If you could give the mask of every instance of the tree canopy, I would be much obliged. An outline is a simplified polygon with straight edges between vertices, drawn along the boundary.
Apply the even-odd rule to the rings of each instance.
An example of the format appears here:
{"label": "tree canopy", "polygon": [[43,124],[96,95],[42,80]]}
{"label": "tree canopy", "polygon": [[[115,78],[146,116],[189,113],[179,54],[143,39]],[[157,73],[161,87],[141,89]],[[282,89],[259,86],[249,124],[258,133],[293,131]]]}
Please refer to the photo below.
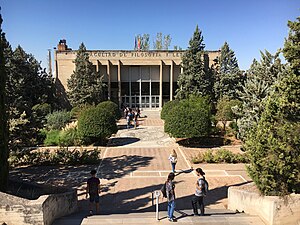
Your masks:
{"label": "tree canopy", "polygon": [[103,100],[103,90],[104,86],[103,79],[103,75],[101,76],[95,69],[93,65],[89,60],[89,55],[84,44],[81,42],[75,61],[75,70],[68,81],[68,96],[69,100],[73,107],[84,104],[96,105]]}
{"label": "tree canopy", "polygon": [[205,45],[203,42],[203,38],[202,33],[197,26],[192,38],[189,42],[189,46],[182,58],[183,73],[179,75],[177,83],[179,88],[176,91],[176,99],[185,99],[189,97],[189,95],[207,96],[211,96],[212,92],[212,79],[205,67],[204,59],[205,57],[205,53],[204,51]]}
{"label": "tree canopy", "polygon": [[281,77],[286,76],[286,70],[284,65],[282,64],[278,53],[273,55],[267,51],[265,53],[261,52],[261,58],[260,62],[254,60],[250,68],[247,72],[247,76],[245,81],[241,88],[241,91],[238,91],[238,95],[243,104],[238,113],[241,118],[238,124],[239,128],[240,136],[242,140],[246,140],[250,130],[256,125],[265,107],[264,100],[269,96],[272,91],[272,85]]}
{"label": "tree canopy", "polygon": [[214,89],[215,95],[217,100],[225,96],[229,97],[231,99],[237,99],[237,90],[239,90],[242,83],[243,77],[238,65],[238,61],[237,60],[234,52],[229,46],[227,42],[225,42],[221,49],[220,57],[217,59],[218,69],[216,70],[215,77]]}
{"label": "tree canopy", "polygon": [[300,74],[300,26],[300,16],[299,18],[298,16],[297,21],[288,21],[288,27],[290,28],[288,37],[285,41],[283,52],[284,55],[286,59],[290,64],[291,68],[292,68],[294,73],[299,76]]}

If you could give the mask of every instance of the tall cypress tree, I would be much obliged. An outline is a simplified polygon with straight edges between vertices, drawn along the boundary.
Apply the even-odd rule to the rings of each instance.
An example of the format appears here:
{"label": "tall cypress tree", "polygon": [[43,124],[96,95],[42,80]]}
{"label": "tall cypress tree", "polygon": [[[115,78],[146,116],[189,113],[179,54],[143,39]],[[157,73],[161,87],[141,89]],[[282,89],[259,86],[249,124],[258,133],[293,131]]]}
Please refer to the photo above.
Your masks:
{"label": "tall cypress tree", "polygon": [[219,69],[220,70],[216,71],[215,78],[214,90],[216,99],[217,100],[225,96],[226,96],[230,99],[237,99],[237,91],[238,89],[239,91],[242,80],[242,76],[241,72],[239,68],[237,59],[236,59],[234,51],[230,48],[227,42],[225,42],[221,49],[221,53],[219,58],[217,60],[219,65]]}
{"label": "tall cypress tree", "polygon": [[92,64],[89,60],[89,55],[84,44],[82,43],[79,48],[77,52],[77,56],[75,60],[75,70],[68,81],[68,96],[69,100],[73,107],[78,105],[85,104],[95,105],[99,103],[103,100],[102,96],[104,85],[103,80],[103,76],[96,72]]}
{"label": "tall cypress tree", "polygon": [[2,16],[0,13],[0,191],[4,191],[7,189],[8,177],[9,170],[8,167],[8,158],[9,154],[8,145],[8,138],[7,117],[6,102],[5,98],[6,94],[5,87],[7,77],[5,65],[4,50],[5,46],[4,46],[6,42],[5,35],[2,31],[2,28],[1,28],[3,20],[2,21]]}
{"label": "tall cypress tree", "polygon": [[189,47],[182,58],[183,73],[179,75],[177,83],[179,88],[176,91],[176,99],[186,99],[190,95],[194,95],[207,96],[211,95],[212,91],[212,81],[207,70],[206,71],[204,60],[204,51],[205,45],[203,42],[203,38],[202,33],[199,29],[197,24],[196,29],[189,43]]}
{"label": "tall cypress tree", "polygon": [[298,76],[300,75],[300,27],[300,16],[299,18],[298,16],[297,21],[291,22],[293,21],[288,21],[288,26],[290,29],[288,39],[285,40],[285,42],[283,52],[284,56],[289,63],[294,73]]}

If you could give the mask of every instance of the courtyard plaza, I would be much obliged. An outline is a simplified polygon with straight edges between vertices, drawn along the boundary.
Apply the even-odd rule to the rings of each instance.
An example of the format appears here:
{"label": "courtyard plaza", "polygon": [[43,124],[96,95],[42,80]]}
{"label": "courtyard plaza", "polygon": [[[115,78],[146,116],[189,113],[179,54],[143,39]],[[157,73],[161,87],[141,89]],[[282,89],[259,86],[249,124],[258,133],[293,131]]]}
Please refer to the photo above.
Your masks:
{"label": "courtyard plaza", "polygon": [[[81,166],[77,168],[65,167],[64,170],[53,168],[47,173],[54,173],[47,179],[40,176],[35,178],[46,184],[52,184],[76,187],[78,191],[78,203],[79,210],[76,214],[57,219],[52,225],[125,224],[164,224],[170,223],[167,219],[167,208],[166,199],[159,197],[159,221],[156,220],[155,207],[155,200],[152,194],[161,188],[171,170],[171,166],[168,158],[172,149],[176,150],[178,157],[178,162],[176,166],[175,188],[176,196],[176,210],[174,216],[178,218],[177,223],[190,224],[207,224],[242,225],[253,224],[260,225],[264,224],[259,217],[227,210],[227,191],[230,186],[237,186],[251,182],[245,171],[245,164],[200,164],[194,165],[190,163],[190,157],[197,152],[196,148],[186,148],[178,145],[174,139],[169,137],[163,130],[163,122],[159,116],[159,111],[144,111],[139,119],[137,128],[126,129],[126,119],[121,119],[118,124],[120,129],[109,141],[107,147],[101,149],[101,159],[98,166]],[[209,192],[205,200],[205,217],[192,217],[191,199],[194,194],[195,184],[197,178],[195,173],[191,168],[201,167],[205,171],[209,186]],[[94,167],[97,171],[97,175],[101,180],[100,211],[99,215],[88,216],[88,201],[85,197],[86,180],[90,177],[89,173]],[[27,176],[25,171],[22,176]]]}

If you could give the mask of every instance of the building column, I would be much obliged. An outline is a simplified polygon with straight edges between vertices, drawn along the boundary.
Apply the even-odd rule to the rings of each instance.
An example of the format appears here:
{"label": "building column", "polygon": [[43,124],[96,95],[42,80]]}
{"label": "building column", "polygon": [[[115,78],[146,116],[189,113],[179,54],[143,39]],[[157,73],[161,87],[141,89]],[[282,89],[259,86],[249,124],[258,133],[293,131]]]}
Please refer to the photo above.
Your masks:
{"label": "building column", "polygon": [[170,72],[170,101],[174,100],[173,99],[173,85],[174,71],[174,63],[172,59],[171,63]]}
{"label": "building column", "polygon": [[159,108],[162,108],[163,99],[162,98],[163,80],[163,61],[161,61],[160,64],[160,89],[158,90],[160,90],[159,94],[160,92],[159,101]]}
{"label": "building column", "polygon": [[55,72],[55,81],[58,80],[59,73],[58,68],[57,54],[57,50],[54,50],[54,55],[55,69],[54,74]]}
{"label": "building column", "polygon": [[99,72],[100,66],[101,65],[98,59],[96,62],[96,72],[98,73]]}
{"label": "building column", "polygon": [[121,92],[121,62],[119,59],[118,64],[118,94],[119,108],[121,108],[122,99]]}
{"label": "building column", "polygon": [[107,69],[108,83],[108,100],[111,100],[111,79],[110,68],[110,64],[111,64],[109,60],[108,59],[107,65]]}

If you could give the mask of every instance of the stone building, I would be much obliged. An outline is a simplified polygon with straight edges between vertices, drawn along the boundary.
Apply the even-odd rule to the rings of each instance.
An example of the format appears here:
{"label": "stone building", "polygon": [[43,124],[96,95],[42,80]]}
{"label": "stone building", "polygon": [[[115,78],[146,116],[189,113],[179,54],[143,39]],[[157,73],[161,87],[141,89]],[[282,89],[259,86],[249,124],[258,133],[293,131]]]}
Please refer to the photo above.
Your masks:
{"label": "stone building", "polygon": [[[174,99],[175,92],[177,88],[177,80],[179,75],[182,71],[181,62],[184,51],[166,50],[135,51],[125,50],[88,50],[90,60],[93,64],[96,71],[99,71],[101,75],[104,75],[104,81],[107,85],[106,96],[109,99],[122,105],[126,105],[132,108],[138,107],[142,109],[160,109],[164,103]],[[67,91],[67,81],[75,69],[74,59],[75,60],[77,51],[69,49],[65,40],[61,40],[55,52],[55,59],[56,77]],[[213,61],[220,53],[220,51],[207,51],[204,56],[207,67],[211,65]]]}

